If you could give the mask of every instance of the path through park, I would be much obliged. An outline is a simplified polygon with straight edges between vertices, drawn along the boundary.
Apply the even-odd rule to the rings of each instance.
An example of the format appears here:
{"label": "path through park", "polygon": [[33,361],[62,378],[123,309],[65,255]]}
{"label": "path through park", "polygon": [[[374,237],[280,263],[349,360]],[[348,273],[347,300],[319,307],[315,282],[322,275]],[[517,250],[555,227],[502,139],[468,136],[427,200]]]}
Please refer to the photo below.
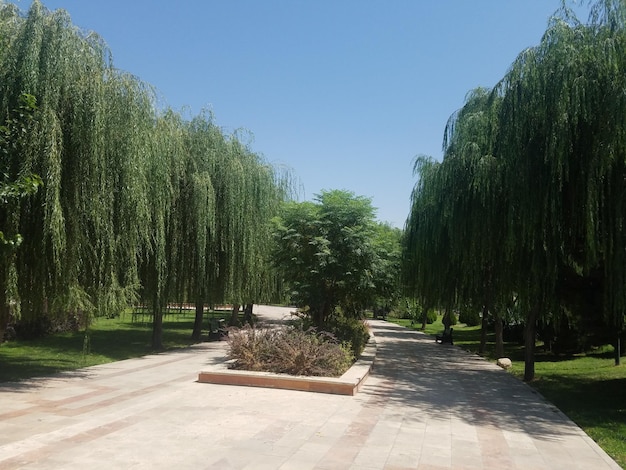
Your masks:
{"label": "path through park", "polygon": [[[55,377],[14,384],[0,384],[0,470],[11,469],[255,469],[422,469],[616,469],[620,468],[579,427],[527,386],[489,362],[453,346],[435,344],[431,337],[382,321],[370,321],[378,345],[374,369],[360,393],[353,397],[294,391],[197,383],[197,374],[225,360],[225,342],[202,343],[188,349],[92,367]],[[275,319],[288,315],[288,309],[259,306],[256,311],[262,318]]]}

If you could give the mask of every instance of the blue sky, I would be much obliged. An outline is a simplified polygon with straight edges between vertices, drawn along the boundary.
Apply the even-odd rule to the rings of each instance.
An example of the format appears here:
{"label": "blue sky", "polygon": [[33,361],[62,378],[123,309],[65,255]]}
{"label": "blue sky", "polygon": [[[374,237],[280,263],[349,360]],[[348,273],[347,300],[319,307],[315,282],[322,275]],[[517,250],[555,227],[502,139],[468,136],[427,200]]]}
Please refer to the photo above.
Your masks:
{"label": "blue sky", "polygon": [[[301,199],[310,199],[324,189],[346,189],[371,198],[380,219],[402,228],[408,214],[410,195],[415,179],[411,169],[414,156],[425,154],[440,159],[443,132],[448,117],[463,104],[466,93],[477,86],[493,87],[523,49],[538,44],[550,17],[560,6],[561,0],[136,0],[42,0],[47,9],[67,9],[75,25],[98,33],[109,45],[116,66],[155,86],[163,103],[190,117],[204,108],[212,110],[217,124],[229,133],[245,128],[252,150],[263,155],[268,162],[290,168],[302,185]],[[31,0],[12,0],[23,9],[28,9]]]}

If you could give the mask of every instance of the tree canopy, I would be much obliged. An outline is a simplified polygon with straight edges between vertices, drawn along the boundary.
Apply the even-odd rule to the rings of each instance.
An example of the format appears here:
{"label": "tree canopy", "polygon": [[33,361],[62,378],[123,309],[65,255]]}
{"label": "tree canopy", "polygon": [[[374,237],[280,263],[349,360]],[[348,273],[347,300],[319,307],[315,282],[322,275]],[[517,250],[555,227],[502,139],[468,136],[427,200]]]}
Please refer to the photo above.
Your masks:
{"label": "tree canopy", "polygon": [[322,192],[313,202],[291,202],[284,205],[280,216],[274,220],[274,263],[292,290],[292,299],[300,306],[306,306],[315,324],[321,328],[338,306],[344,315],[355,317],[360,315],[366,306],[373,306],[377,295],[386,296],[395,290],[395,278],[399,265],[399,231],[375,222],[375,211],[369,199],[347,191],[334,190]]}
{"label": "tree canopy", "polygon": [[[265,301],[273,295],[276,283],[268,263],[268,242],[271,238],[270,221],[288,192],[285,177],[234,135],[225,135],[207,112],[188,120],[174,110],[158,107],[154,89],[139,79],[115,68],[107,45],[96,33],[78,30],[64,10],[47,11],[38,0],[34,0],[26,16],[13,5],[0,3],[0,121],[4,141],[10,141],[12,151],[0,154],[2,168],[14,175],[41,175],[43,185],[35,196],[0,206],[0,232],[21,234],[24,240],[15,256],[4,259],[0,285],[2,309],[14,306],[12,316],[23,323],[41,324],[43,318],[75,316],[85,326],[94,315],[113,315],[138,302],[150,307],[154,319],[153,348],[161,348],[161,323],[164,307],[171,302],[195,302],[200,321],[205,303]],[[22,96],[33,96],[38,103],[23,140],[8,134]],[[0,325],[2,331],[8,322],[6,315]]]}
{"label": "tree canopy", "polygon": [[492,90],[478,89],[468,94],[464,107],[449,120],[444,139],[444,160],[439,163],[420,158],[416,167],[418,177],[407,222],[405,277],[418,293],[438,303],[477,303],[490,310],[516,299],[526,321],[526,380],[532,379],[536,322],[556,324],[564,317],[571,323],[600,322],[616,331],[622,330],[626,299],[624,225],[625,169],[626,101],[623,94],[626,66],[624,17],[626,5],[622,0],[607,0],[594,3],[588,24],[581,23],[565,5],[553,16],[539,45],[521,52],[501,81]]}

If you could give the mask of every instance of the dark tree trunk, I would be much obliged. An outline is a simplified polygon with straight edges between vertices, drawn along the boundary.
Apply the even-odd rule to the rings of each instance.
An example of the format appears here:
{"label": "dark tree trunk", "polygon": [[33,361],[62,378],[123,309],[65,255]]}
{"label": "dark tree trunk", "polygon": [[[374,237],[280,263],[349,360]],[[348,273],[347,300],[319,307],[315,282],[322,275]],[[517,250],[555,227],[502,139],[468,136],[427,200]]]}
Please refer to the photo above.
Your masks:
{"label": "dark tree trunk", "polygon": [[500,358],[504,357],[504,353],[503,330],[503,324],[501,314],[496,311],[494,315],[495,325],[495,349],[496,357]]}
{"label": "dark tree trunk", "polygon": [[534,362],[536,331],[536,323],[538,315],[539,307],[537,304],[531,308],[527,316],[524,335],[525,347],[525,358],[524,381],[532,381],[535,376],[535,366]]}
{"label": "dark tree trunk", "polygon": [[315,310],[311,310],[311,318],[313,322],[314,327],[319,331],[323,331],[329,318],[330,318],[332,311],[331,303],[325,300],[320,307],[315,308]]}
{"label": "dark tree trunk", "polygon": [[[486,347],[487,338],[488,318],[492,308],[492,281],[491,283],[492,271],[488,266],[485,271],[484,296],[484,301],[482,314],[481,331],[481,335],[479,349],[479,354],[484,354]],[[498,320],[498,316],[496,313],[496,323]],[[497,347],[497,337],[496,339],[496,349]],[[499,333],[502,333],[501,329]]]}
{"label": "dark tree trunk", "polygon": [[444,328],[444,334],[449,333],[449,332],[451,325],[451,307],[447,306],[444,313],[442,320],[442,321]]}
{"label": "dark tree trunk", "polygon": [[322,327],[324,314],[323,311],[323,307],[321,308],[315,308],[317,309],[311,311],[311,319],[314,326],[316,328],[319,330]]}
{"label": "dark tree trunk", "polygon": [[[0,245],[0,285],[0,344],[4,341],[5,332],[11,319],[11,303],[12,299],[7,295],[11,276],[10,271],[16,255],[14,250],[9,247]],[[0,220],[4,233],[9,239],[15,236],[17,233],[18,222],[16,201],[10,201],[3,206],[5,217]],[[31,318],[31,320],[39,321],[39,318]],[[17,165],[17,158],[12,165]],[[13,174],[17,175],[17,168],[14,168],[15,173]]]}
{"label": "dark tree trunk", "polygon": [[204,300],[200,297],[196,300],[195,309],[195,316],[193,329],[191,338],[195,341],[200,341],[202,332],[202,325],[204,314]]}
{"label": "dark tree trunk", "polygon": [[153,324],[152,335],[152,350],[163,350],[162,336],[163,328],[163,312],[160,299],[155,295],[153,302],[152,308],[153,314],[153,319],[152,326]]}
{"label": "dark tree trunk", "polygon": [[489,310],[487,304],[483,305],[481,325],[481,329],[480,342],[478,352],[480,354],[484,354],[486,346],[487,335],[488,319]]}
{"label": "dark tree trunk", "polygon": [[231,317],[229,322],[229,326],[233,326],[235,327],[239,326],[239,316],[238,318],[240,308],[240,304],[233,304],[231,313]]}
{"label": "dark tree trunk", "polygon": [[4,295],[0,294],[0,343],[4,342],[4,336],[7,329],[10,317],[10,306],[6,300]]}
{"label": "dark tree trunk", "polygon": [[428,316],[428,312],[429,308],[425,306],[423,309],[422,316],[422,326],[421,330],[425,332],[426,328],[428,320],[427,321]]}
{"label": "dark tree trunk", "polygon": [[[10,309],[9,300],[6,295],[6,280],[8,276],[6,274],[8,263],[6,265],[0,267],[0,343],[4,342],[4,336],[9,322],[10,316]],[[3,261],[7,261],[6,257]]]}
{"label": "dark tree trunk", "polygon": [[244,315],[243,319],[244,323],[248,323],[251,326],[253,326],[253,303],[247,303],[244,309]]}

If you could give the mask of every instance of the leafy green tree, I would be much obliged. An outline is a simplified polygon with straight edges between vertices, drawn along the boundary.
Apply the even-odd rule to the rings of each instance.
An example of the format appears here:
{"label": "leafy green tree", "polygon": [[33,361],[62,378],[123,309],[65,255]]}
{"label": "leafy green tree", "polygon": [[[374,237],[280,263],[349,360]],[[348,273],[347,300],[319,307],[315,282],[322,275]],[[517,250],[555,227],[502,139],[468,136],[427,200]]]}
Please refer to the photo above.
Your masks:
{"label": "leafy green tree", "polygon": [[393,252],[382,228],[376,226],[374,216],[375,212],[370,200],[347,191],[333,190],[323,192],[315,198],[315,202],[288,202],[283,209],[280,217],[275,219],[275,246],[273,254],[274,262],[292,289],[292,296],[299,306],[307,307],[313,323],[318,327],[323,327],[337,308],[347,317],[358,317],[367,305],[371,303],[377,294],[376,280],[380,281],[378,293],[388,292],[393,283],[375,270],[383,270],[382,258],[389,266],[393,265]]}
{"label": "leafy green tree", "polygon": [[375,235],[373,242],[377,260],[373,266],[374,298],[368,304],[374,306],[379,306],[385,308],[390,308],[395,305],[400,301],[400,279],[402,252],[401,243],[403,231],[388,224],[378,222],[375,228]]}
{"label": "leafy green tree", "polygon": [[[405,274],[408,282],[427,302],[448,305],[483,305],[483,318],[494,304],[507,306],[515,300],[525,322],[525,381],[534,379],[534,354],[537,322],[580,319],[604,323],[622,331],[626,301],[626,252],[623,232],[626,197],[626,156],[624,143],[626,104],[622,93],[625,87],[626,5],[622,0],[604,0],[593,4],[589,24],[583,25],[565,6],[552,18],[539,45],[522,52],[494,90],[476,90],[469,95],[465,105],[449,122],[444,142],[445,155],[441,164],[420,158],[416,165],[419,177],[415,187],[405,235]],[[584,299],[575,293],[585,291]],[[496,313],[496,326],[501,324]]]}
{"label": "leafy green tree", "polygon": [[426,156],[420,156],[414,162],[414,172],[418,178],[411,195],[411,209],[405,225],[403,240],[402,285],[407,297],[416,298],[422,307],[423,326],[425,327],[427,311],[431,308],[454,302],[457,290],[456,275],[453,264],[448,262],[451,242],[448,231],[443,222],[446,218],[442,201],[445,194],[440,191],[442,185],[440,168],[442,164]]}
{"label": "leafy green tree", "polygon": [[510,259],[515,269],[515,282],[521,306],[526,315],[526,380],[534,378],[534,336],[537,322],[558,316],[573,291],[580,285],[595,285],[595,305],[587,306],[584,316],[588,318],[598,312],[619,331],[622,327],[626,301],[625,275],[626,257],[623,232],[625,193],[626,155],[623,143],[626,128],[623,117],[626,109],[623,93],[625,83],[626,57],[623,53],[626,42],[625,18],[626,6],[622,0],[597,1],[593,6],[589,24],[583,24],[567,11],[553,18],[539,45],[521,53],[495,91],[502,99],[497,150],[505,162],[505,176],[511,196],[507,218],[511,221],[508,243],[513,248]]}
{"label": "leafy green tree", "polygon": [[[2,172],[17,183],[0,186],[0,197],[12,203],[0,206],[0,222],[5,242],[18,242],[17,233],[24,235],[21,249],[3,267],[12,266],[0,279],[0,288],[18,309],[22,322],[42,323],[43,317],[74,317],[86,326],[94,315],[112,315],[139,301],[149,306],[153,317],[153,348],[162,348],[162,315],[169,302],[195,302],[198,320],[193,335],[199,338],[205,302],[250,303],[269,299],[277,284],[268,260],[272,217],[276,215],[287,186],[284,177],[244,144],[238,135],[226,136],[205,114],[186,122],[179,113],[158,107],[153,88],[137,78],[114,68],[108,46],[93,31],[87,34],[73,26],[65,10],[47,11],[39,0],[34,0],[27,14],[21,14],[13,5],[0,2],[0,119],[2,140],[20,148],[3,146]],[[26,127],[8,126],[24,92],[38,97],[37,119]],[[43,175],[43,189],[28,200],[12,197],[37,183],[30,175]],[[27,137],[18,141],[13,135],[17,130]]]}
{"label": "leafy green tree", "polygon": [[23,94],[20,98],[20,106],[0,127],[0,283],[0,343],[3,339],[5,331],[12,314],[11,310],[17,305],[17,287],[15,281],[16,276],[15,267],[16,250],[22,242],[22,235],[18,232],[19,218],[18,212],[20,199],[35,194],[41,184],[41,178],[24,169],[19,165],[20,155],[26,144],[35,119],[36,101],[33,95]]}
{"label": "leafy green tree", "polygon": [[7,120],[7,110],[15,109],[23,92],[37,97],[37,118],[29,130],[20,152],[13,152],[9,165],[18,166],[26,173],[40,174],[43,180],[42,189],[33,197],[20,201],[16,224],[25,239],[16,255],[14,274],[11,281],[15,287],[13,296],[22,322],[37,323],[44,316],[71,315],[86,322],[91,315],[119,312],[132,298],[137,285],[136,264],[139,242],[139,230],[146,222],[142,197],[143,159],[146,154],[146,131],[152,123],[153,112],[151,91],[137,80],[113,69],[107,47],[96,34],[86,35],[72,25],[67,13],[61,10],[49,12],[36,0],[24,17],[8,5],[0,5],[0,33],[5,46],[0,52],[0,123]]}

